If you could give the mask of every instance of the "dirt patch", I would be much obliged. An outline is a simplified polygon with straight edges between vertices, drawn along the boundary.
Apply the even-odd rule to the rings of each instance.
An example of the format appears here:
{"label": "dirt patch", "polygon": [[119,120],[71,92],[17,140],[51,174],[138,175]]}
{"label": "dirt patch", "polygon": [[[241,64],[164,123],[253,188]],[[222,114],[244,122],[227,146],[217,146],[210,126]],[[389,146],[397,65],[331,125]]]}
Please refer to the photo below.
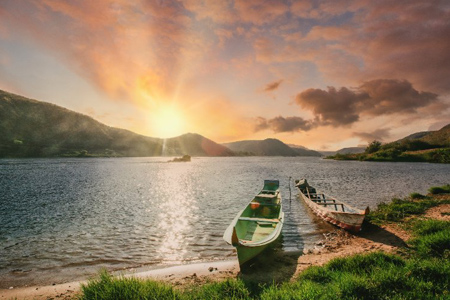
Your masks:
{"label": "dirt patch", "polygon": [[450,204],[443,204],[432,208],[427,211],[424,217],[429,218],[446,221],[450,221]]}
{"label": "dirt patch", "polygon": [[293,278],[294,279],[304,270],[308,267],[314,265],[323,265],[335,258],[376,251],[384,251],[393,253],[401,251],[401,249],[407,246],[405,242],[411,236],[398,226],[394,225],[385,226],[381,227],[369,224],[364,231],[358,234],[354,235],[340,229],[336,229],[333,231],[324,235],[324,240],[317,243],[315,249],[299,257],[297,269]]}

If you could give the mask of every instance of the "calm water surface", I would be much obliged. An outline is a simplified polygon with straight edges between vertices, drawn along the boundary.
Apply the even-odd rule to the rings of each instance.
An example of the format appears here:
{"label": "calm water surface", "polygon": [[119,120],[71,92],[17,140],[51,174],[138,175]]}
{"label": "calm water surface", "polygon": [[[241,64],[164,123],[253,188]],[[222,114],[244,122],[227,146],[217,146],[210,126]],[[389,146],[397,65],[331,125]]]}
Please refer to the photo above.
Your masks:
{"label": "calm water surface", "polygon": [[[101,267],[113,269],[168,265],[193,262],[236,259],[234,249],[223,241],[222,234],[237,212],[243,208],[262,187],[264,179],[279,179],[286,217],[283,233],[283,251],[295,251],[312,248],[322,235],[333,228],[314,217],[298,199],[292,180],[299,178],[308,178],[310,183],[329,194],[362,209],[390,199],[394,196],[405,196],[414,191],[424,193],[431,186],[450,183],[450,165],[419,163],[381,163],[336,161],[313,158],[277,158],[246,157],[240,158],[195,158],[189,163],[166,163],[167,158],[138,158],[36,159],[0,159],[0,288],[28,284],[41,284],[79,279],[94,274]],[[289,185],[293,191],[290,199]]]}

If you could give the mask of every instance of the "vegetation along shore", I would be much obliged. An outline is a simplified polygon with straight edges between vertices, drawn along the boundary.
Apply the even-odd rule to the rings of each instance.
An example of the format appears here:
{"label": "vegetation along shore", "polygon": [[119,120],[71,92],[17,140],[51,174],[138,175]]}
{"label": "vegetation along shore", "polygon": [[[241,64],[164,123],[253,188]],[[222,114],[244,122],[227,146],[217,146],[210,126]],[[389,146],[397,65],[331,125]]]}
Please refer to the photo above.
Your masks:
{"label": "vegetation along shore", "polygon": [[[184,277],[171,274],[153,279],[126,276],[116,277],[103,270],[97,277],[74,288],[56,294],[49,289],[47,293],[40,293],[41,300],[51,297],[70,299],[319,299],[441,299],[449,297],[450,275],[450,185],[445,186],[430,188],[428,196],[414,193],[403,199],[394,199],[389,203],[382,203],[368,215],[363,231],[354,235],[338,229],[326,234],[324,240],[318,243],[315,248],[302,255],[293,256],[285,253],[275,257],[275,265],[264,270],[256,270],[249,274],[241,274],[236,267],[229,269],[222,265],[203,273],[197,272]],[[21,288],[14,291],[7,291],[0,297],[7,300],[11,297],[36,299],[38,294],[34,293],[21,294]],[[285,271],[292,268],[296,270],[290,273]]]}
{"label": "vegetation along shore", "polygon": [[328,156],[327,158],[338,160],[380,161],[413,162],[450,163],[450,124],[437,131],[418,133],[412,135],[398,141],[384,144],[376,140],[370,143],[363,153],[338,153],[332,156]]}

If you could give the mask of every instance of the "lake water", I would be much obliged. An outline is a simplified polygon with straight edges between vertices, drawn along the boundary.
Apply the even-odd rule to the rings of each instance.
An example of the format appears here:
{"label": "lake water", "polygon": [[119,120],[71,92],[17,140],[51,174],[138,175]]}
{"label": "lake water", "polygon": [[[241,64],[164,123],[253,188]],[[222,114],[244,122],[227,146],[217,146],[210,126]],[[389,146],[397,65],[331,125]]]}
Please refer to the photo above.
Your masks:
{"label": "lake water", "polygon": [[299,251],[310,248],[333,227],[314,217],[297,196],[292,180],[306,177],[310,183],[326,193],[361,209],[369,205],[373,208],[381,201],[388,201],[395,196],[405,196],[412,192],[426,193],[429,187],[450,183],[450,165],[419,163],[383,163],[325,160],[317,158],[294,158],[228,157],[224,158],[195,158],[189,163],[167,163],[168,158],[110,158],[62,159],[0,159],[0,289],[19,285],[44,284],[79,279],[94,274],[101,266],[110,269],[162,266],[195,262],[237,259],[234,249],[223,241],[222,234],[237,212],[243,208],[262,187],[264,179],[279,179],[286,218],[283,233],[282,250],[287,251]]}

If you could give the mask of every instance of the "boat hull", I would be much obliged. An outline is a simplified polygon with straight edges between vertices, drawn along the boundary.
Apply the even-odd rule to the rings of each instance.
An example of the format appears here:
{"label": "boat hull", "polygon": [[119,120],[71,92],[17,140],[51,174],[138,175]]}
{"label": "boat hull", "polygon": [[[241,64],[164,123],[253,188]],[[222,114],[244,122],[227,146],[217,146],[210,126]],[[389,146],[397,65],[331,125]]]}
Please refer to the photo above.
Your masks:
{"label": "boat hull", "polygon": [[257,195],[253,199],[243,210],[238,213],[226,230],[223,237],[226,242],[236,247],[239,264],[243,265],[257,256],[276,241],[280,236],[284,219],[284,213],[282,210],[281,196],[277,185],[275,190],[263,190]]}
{"label": "boat hull", "polygon": [[[325,198],[319,199],[318,197],[315,203],[307,194],[305,194],[299,186],[300,196],[302,199],[315,214],[324,220],[332,224],[351,232],[358,232],[361,230],[362,226],[366,213],[365,211],[354,208],[348,205],[341,202],[337,202],[334,199],[325,197],[326,196],[322,194]],[[337,211],[337,206],[342,206],[352,212]],[[327,205],[329,207],[336,207],[336,211],[334,210],[327,209]],[[331,200],[335,202],[326,202]],[[324,203],[328,203],[325,206]]]}
{"label": "boat hull", "polygon": [[365,215],[357,214],[342,214],[329,211],[322,209],[315,204],[311,201],[304,195],[301,192],[300,195],[304,201],[317,216],[330,223],[346,230],[353,232],[359,232],[361,229],[363,221],[364,221]]}

